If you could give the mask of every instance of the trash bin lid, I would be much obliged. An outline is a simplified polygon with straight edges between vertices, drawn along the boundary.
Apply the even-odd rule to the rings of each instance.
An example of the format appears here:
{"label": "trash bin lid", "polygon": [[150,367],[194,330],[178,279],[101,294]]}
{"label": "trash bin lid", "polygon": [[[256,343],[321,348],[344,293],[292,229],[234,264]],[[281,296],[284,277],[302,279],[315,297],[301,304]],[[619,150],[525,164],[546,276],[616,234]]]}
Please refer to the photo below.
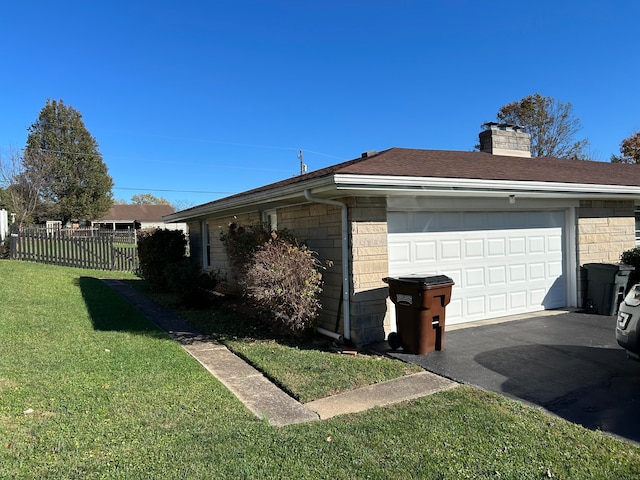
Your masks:
{"label": "trash bin lid", "polygon": [[411,275],[394,277],[387,277],[382,280],[389,284],[389,280],[398,282],[407,283],[422,286],[431,286],[447,284],[454,284],[453,280],[449,277],[445,275],[437,275],[427,276],[415,274]]}
{"label": "trash bin lid", "polygon": [[631,271],[635,270],[635,267],[622,263],[588,263],[583,266],[588,269],[604,270],[627,271]]}

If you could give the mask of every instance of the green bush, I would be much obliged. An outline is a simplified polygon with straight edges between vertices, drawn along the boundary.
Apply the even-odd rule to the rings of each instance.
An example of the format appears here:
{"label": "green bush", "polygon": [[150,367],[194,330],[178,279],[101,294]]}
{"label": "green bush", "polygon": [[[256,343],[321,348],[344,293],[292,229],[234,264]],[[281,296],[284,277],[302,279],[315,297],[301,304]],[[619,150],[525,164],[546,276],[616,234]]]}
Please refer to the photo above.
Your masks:
{"label": "green bush", "polygon": [[206,307],[211,304],[214,297],[213,291],[216,287],[218,283],[218,279],[215,273],[211,272],[203,272],[198,264],[191,261],[187,258],[183,258],[181,261],[169,264],[165,268],[164,272],[169,291],[177,295],[179,303],[185,307],[197,309]]}
{"label": "green bush", "polygon": [[138,239],[139,273],[148,283],[149,287],[152,292],[167,292],[169,289],[166,273],[166,267],[173,264],[181,262],[185,257],[187,241],[185,236],[182,231],[176,230],[158,229],[156,230],[148,230],[140,232]]}
{"label": "green bush", "polygon": [[620,262],[634,267],[634,271],[630,273],[629,279],[627,285],[627,289],[631,288],[635,284],[640,282],[640,246],[638,246],[633,248],[622,253],[620,257]]}
{"label": "green bush", "polygon": [[314,253],[305,246],[295,245],[279,238],[275,238],[261,247],[255,252],[247,266],[243,279],[246,297],[265,309],[272,315],[275,327],[294,336],[300,336],[313,327],[321,306],[318,296],[322,289],[321,265]]}

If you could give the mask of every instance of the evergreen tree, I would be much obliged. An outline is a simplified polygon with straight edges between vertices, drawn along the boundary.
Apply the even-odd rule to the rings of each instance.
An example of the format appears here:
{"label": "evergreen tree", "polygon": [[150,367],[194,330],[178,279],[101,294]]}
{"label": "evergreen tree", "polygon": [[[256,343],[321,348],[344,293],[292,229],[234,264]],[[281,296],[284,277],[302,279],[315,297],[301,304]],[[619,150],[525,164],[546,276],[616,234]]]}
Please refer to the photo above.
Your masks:
{"label": "evergreen tree", "polygon": [[39,184],[38,207],[35,215],[39,220],[52,219],[61,220],[66,223],[72,220],[94,220],[103,216],[112,204],[112,193],[113,181],[98,149],[98,143],[85,127],[81,114],[72,107],[64,104],[62,100],[58,101],[48,99],[37,120],[30,128],[24,153],[24,174],[28,182]]}

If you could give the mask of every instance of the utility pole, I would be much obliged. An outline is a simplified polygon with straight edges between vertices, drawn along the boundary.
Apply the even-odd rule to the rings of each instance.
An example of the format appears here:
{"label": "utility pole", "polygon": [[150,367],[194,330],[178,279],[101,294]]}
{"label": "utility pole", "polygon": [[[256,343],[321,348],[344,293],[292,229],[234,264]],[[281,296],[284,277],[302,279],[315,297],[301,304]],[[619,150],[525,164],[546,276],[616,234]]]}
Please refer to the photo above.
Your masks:
{"label": "utility pole", "polygon": [[303,151],[301,150],[299,150],[298,158],[300,162],[300,175],[302,175],[307,172],[307,165],[303,163]]}

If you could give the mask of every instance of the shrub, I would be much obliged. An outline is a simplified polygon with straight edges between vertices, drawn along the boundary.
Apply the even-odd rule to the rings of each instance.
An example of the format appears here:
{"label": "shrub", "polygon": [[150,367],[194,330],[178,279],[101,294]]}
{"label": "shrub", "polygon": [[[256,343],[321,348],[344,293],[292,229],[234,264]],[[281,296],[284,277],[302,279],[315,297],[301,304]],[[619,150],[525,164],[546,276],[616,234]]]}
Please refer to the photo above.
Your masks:
{"label": "shrub", "polygon": [[231,265],[241,277],[244,273],[248,265],[252,260],[253,256],[259,248],[277,236],[281,239],[293,244],[299,244],[295,236],[285,229],[278,231],[277,235],[273,232],[268,232],[263,225],[258,225],[247,227],[241,226],[233,222],[228,225],[228,231],[220,233],[220,239],[223,244]]}
{"label": "shrub", "polygon": [[181,231],[177,230],[159,229],[139,232],[138,240],[139,273],[149,284],[150,290],[154,292],[164,292],[168,291],[168,284],[165,269],[169,265],[181,262],[185,257],[186,246],[187,242],[185,235]]}
{"label": "shrub", "polygon": [[321,265],[315,256],[306,246],[293,244],[280,238],[275,238],[271,241],[266,243],[255,252],[247,266],[243,279],[246,296],[255,303],[267,309],[273,316],[275,324],[295,336],[299,336],[312,327],[321,305],[317,296],[322,290]]}
{"label": "shrub", "polygon": [[172,263],[167,265],[164,272],[168,288],[171,292],[177,295],[179,303],[190,308],[203,308],[209,305],[213,298],[213,291],[219,282],[214,272],[203,272],[198,264],[191,261],[187,258],[184,258],[178,262]]}
{"label": "shrub", "polygon": [[8,259],[10,256],[10,241],[11,240],[7,239],[5,241],[1,242],[0,243],[0,259]]}
{"label": "shrub", "polygon": [[635,284],[640,282],[640,245],[633,248],[622,253],[620,257],[620,262],[634,267],[634,271],[630,274],[628,283],[627,284],[627,290]]}
{"label": "shrub", "polygon": [[244,227],[234,223],[229,223],[227,231],[220,234],[220,239],[223,244],[231,265],[240,275],[244,270],[255,252],[260,246],[269,241],[270,237],[269,233],[259,226],[249,227]]}

